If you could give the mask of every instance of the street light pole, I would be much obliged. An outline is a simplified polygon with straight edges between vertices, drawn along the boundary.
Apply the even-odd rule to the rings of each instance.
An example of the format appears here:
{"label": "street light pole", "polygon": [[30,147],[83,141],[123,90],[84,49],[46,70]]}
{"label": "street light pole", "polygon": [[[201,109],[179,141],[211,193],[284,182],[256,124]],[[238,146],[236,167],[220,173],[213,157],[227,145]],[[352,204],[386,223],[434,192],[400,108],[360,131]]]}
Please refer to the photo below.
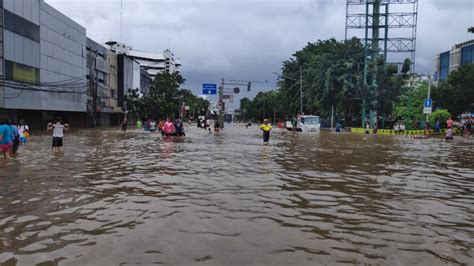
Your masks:
{"label": "street light pole", "polygon": [[302,81],[303,83],[302,78],[303,78],[302,73],[302,68],[300,65],[300,113],[302,116],[303,112],[303,102],[302,97],[303,99],[302,90],[303,92],[302,87]]}

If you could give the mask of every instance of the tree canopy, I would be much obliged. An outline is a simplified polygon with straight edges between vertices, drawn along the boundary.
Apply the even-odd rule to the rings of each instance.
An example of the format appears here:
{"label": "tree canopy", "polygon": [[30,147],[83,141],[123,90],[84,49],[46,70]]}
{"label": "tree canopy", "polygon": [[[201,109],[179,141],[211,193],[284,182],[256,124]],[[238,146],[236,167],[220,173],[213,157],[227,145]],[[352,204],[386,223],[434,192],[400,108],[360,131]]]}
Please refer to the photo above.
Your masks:
{"label": "tree canopy", "polygon": [[474,64],[471,64],[462,66],[458,69],[450,73],[446,81],[443,82],[433,89],[432,96],[434,105],[439,108],[447,109],[455,116],[467,111],[474,111]]}
{"label": "tree canopy", "polygon": [[194,114],[196,116],[203,112],[207,111],[209,104],[207,100],[197,97],[189,90],[180,88],[186,80],[178,73],[165,73],[160,73],[153,79],[149,93],[140,97],[139,96],[136,90],[127,96],[129,111],[141,119],[150,118],[154,118],[179,117],[180,113],[180,109],[183,103],[184,103],[191,108],[189,116]]}
{"label": "tree canopy", "polygon": [[[275,112],[277,117],[288,118],[295,116],[300,111],[300,84],[303,88],[303,112],[307,114],[314,114],[329,117],[333,106],[336,111],[336,115],[351,125],[361,124],[361,116],[363,99],[367,100],[366,105],[367,109],[371,106],[378,111],[379,116],[386,117],[391,115],[394,101],[406,79],[410,77],[411,60],[406,60],[401,70],[402,75],[398,75],[398,67],[394,65],[389,65],[385,68],[382,56],[368,66],[368,80],[364,83],[364,47],[360,40],[355,38],[347,41],[338,41],[334,39],[320,40],[314,43],[309,43],[301,50],[295,52],[291,58],[283,62],[281,78],[278,82],[278,90],[271,92],[258,93],[254,100],[250,102],[246,99],[243,103],[247,106],[247,116],[260,120],[265,116],[269,117]],[[375,89],[368,85],[373,83],[377,84]]]}

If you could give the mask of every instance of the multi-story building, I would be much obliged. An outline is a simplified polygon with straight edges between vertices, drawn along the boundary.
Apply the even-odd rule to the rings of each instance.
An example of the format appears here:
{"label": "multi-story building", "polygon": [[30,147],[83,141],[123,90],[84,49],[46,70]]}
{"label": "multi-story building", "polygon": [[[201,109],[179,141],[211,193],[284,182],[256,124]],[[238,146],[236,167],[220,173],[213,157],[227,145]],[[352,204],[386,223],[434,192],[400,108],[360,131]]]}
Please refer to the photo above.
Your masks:
{"label": "multi-story building", "polygon": [[44,128],[47,122],[53,120],[56,115],[60,115],[74,126],[86,126],[87,83],[86,78],[86,29],[52,7],[42,0],[5,0],[0,2],[1,7],[0,13],[3,18],[1,46],[3,47],[1,76],[4,81],[0,89],[0,112],[21,119],[25,119],[34,128]]}
{"label": "multi-story building", "polygon": [[175,57],[173,53],[168,49],[166,49],[163,53],[163,55],[165,59],[165,71],[168,73],[176,73],[174,72],[180,73],[181,62],[179,58]]}
{"label": "multi-story building", "polygon": [[[136,74],[133,76],[138,76],[139,71],[136,69],[139,67],[147,72],[152,80],[158,73],[168,72],[166,73],[179,73],[181,65],[180,59],[176,57],[168,48],[162,54],[142,52],[133,50],[132,47],[122,43],[110,42],[111,46],[111,50],[119,54],[123,54],[133,60],[135,65],[134,70]],[[147,91],[147,88],[140,87],[140,91],[145,95]],[[135,85],[141,84],[144,85],[142,81],[134,81]],[[138,88],[136,85],[134,89]]]}
{"label": "multi-story building", "polygon": [[459,68],[460,66],[474,63],[474,39],[469,41],[468,41],[454,45],[452,49],[441,53],[436,55],[435,62],[435,79],[438,81],[443,81],[447,79],[449,73]]}
{"label": "multi-story building", "polygon": [[[114,112],[114,106],[116,106],[116,97],[115,92],[116,80],[112,81],[109,78],[109,69],[115,72],[111,75],[116,79],[116,71],[108,59],[108,49],[89,38],[87,38],[87,44],[86,48],[87,52],[87,69],[88,91],[87,111],[89,112],[90,122],[94,125],[111,125],[111,116]],[[109,87],[109,82],[113,83],[114,88]]]}
{"label": "multi-story building", "polygon": [[170,73],[180,72],[181,63],[179,59],[175,57],[173,53],[168,49],[163,52],[163,54],[148,53],[144,52],[135,51],[131,49],[127,51],[127,55],[134,59],[141,65],[143,69],[147,70],[151,77],[155,77],[159,73],[165,72]]}
{"label": "multi-story building", "polygon": [[126,96],[131,90],[138,89],[140,94],[148,94],[153,76],[163,72],[174,73],[180,71],[181,63],[170,50],[165,50],[163,54],[153,54],[134,51],[127,45],[109,42],[110,50],[86,37],[86,29],[49,5],[43,0],[0,0],[0,81],[0,115],[6,115],[19,119],[25,119],[31,128],[45,128],[47,123],[60,116],[74,127],[87,127],[94,121],[100,125],[116,124],[126,107]]}
{"label": "multi-story building", "polygon": [[124,108],[125,96],[133,90],[138,89],[138,93],[141,95],[147,94],[150,88],[152,79],[159,73],[167,72],[168,73],[180,73],[181,61],[175,57],[173,53],[169,50],[165,50],[163,54],[146,53],[144,52],[134,51],[131,46],[121,43],[111,41],[106,44],[110,45],[110,53],[117,57],[117,105],[122,108]]}

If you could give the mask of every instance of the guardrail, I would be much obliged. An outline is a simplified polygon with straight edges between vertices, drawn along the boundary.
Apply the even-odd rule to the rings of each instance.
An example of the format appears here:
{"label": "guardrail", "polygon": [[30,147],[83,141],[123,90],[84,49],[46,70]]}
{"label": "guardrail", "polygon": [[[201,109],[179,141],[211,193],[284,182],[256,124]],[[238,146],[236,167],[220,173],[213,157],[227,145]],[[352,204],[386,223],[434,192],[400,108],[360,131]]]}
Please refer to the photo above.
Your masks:
{"label": "guardrail", "polygon": [[[376,134],[383,135],[395,135],[414,136],[418,136],[422,135],[431,136],[438,136],[443,135],[446,133],[447,129],[442,129],[437,133],[433,130],[412,130],[398,131],[387,129],[378,129]],[[351,133],[354,133],[365,134],[366,129],[364,128],[351,128]],[[461,131],[458,127],[453,129],[453,134],[457,135],[461,133]],[[373,129],[370,129],[369,132],[370,134],[374,134]]]}

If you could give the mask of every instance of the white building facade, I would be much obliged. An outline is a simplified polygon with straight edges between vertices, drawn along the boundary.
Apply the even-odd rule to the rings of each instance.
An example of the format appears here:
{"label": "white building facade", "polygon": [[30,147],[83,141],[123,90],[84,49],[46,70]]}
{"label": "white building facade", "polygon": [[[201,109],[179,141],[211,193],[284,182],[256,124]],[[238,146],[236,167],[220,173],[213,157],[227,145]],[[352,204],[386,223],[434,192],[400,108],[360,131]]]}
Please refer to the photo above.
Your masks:
{"label": "white building facade", "polygon": [[141,68],[146,70],[150,75],[153,79],[158,73],[180,73],[181,67],[181,62],[179,58],[175,57],[174,53],[167,49],[162,53],[152,53],[137,51],[133,50],[132,47],[122,43],[118,43],[113,45],[111,49],[119,54],[124,54],[131,58],[135,61],[140,64]]}

